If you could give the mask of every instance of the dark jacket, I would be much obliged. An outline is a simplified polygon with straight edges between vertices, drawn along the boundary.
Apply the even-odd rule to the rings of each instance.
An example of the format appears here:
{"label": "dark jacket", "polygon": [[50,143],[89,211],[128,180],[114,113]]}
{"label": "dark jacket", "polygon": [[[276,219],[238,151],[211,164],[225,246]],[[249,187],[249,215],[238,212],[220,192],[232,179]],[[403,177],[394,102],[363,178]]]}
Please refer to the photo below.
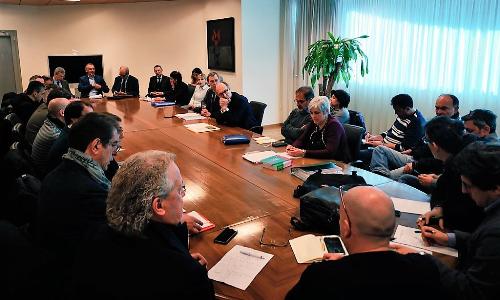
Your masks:
{"label": "dark jacket", "polygon": [[31,99],[28,95],[24,93],[19,93],[11,102],[13,109],[13,111],[20,119],[25,126],[32,115],[41,103],[42,102],[36,102]]}
{"label": "dark jacket", "polygon": [[148,95],[152,92],[163,92],[165,96],[168,93],[172,91],[172,89],[170,83],[170,79],[168,76],[162,75],[160,83],[157,82],[157,75],[150,77],[148,88]]}
{"label": "dark jacket", "polygon": [[448,295],[445,299],[498,299],[500,292],[500,200],[497,199],[495,203],[485,209],[485,217],[481,223],[472,234],[458,231],[455,231],[456,237],[456,247],[459,253],[459,256],[457,269],[452,269],[448,267],[436,260],[441,274],[441,280],[444,288]]}
{"label": "dark jacket", "polygon": [[[87,75],[83,75],[85,76],[80,77],[79,81],[78,90],[79,90],[81,94],[81,98],[85,98],[89,97],[89,93],[93,88],[90,84],[89,78]],[[101,85],[101,89],[97,90],[99,94],[105,93],[109,92],[109,88],[104,80],[103,76],[95,75],[94,78],[95,83]]]}
{"label": "dark jacket", "polygon": [[105,209],[106,205],[107,189],[101,185],[91,177],[86,169],[72,161],[64,159],[60,165],[46,176],[42,183],[40,198],[38,221],[38,241],[53,254],[55,254],[59,262],[68,266],[73,258],[76,249],[83,238],[90,229],[106,223]]}
{"label": "dark jacket", "polygon": [[133,95],[131,96],[138,97],[139,95],[139,84],[138,79],[131,75],[128,75],[125,80],[124,85],[124,90],[122,91],[121,88],[122,78],[121,76],[117,76],[114,81],[114,83],[112,87],[112,93],[121,91],[124,92],[128,95]]}
{"label": "dark jacket", "polygon": [[243,128],[248,129],[258,125],[252,110],[250,106],[247,98],[235,92],[230,92],[232,93],[231,100],[228,105],[228,111],[221,113],[219,105],[219,110],[214,111],[211,116],[216,119],[218,124]]}
{"label": "dark jacket", "polygon": [[216,111],[220,111],[219,97],[216,95],[214,91],[210,88],[207,92],[204,98],[202,105],[205,105],[207,110],[213,115]]}
{"label": "dark jacket", "polygon": [[[346,135],[343,126],[337,119],[330,115],[328,115],[328,119],[326,124],[322,130],[311,121],[302,134],[293,144],[293,146],[306,150],[305,157],[320,158],[331,158],[342,161],[349,162],[350,158]],[[318,139],[317,134],[321,134]],[[319,140],[319,144],[314,142]]]}
{"label": "dark jacket", "polygon": [[60,87],[57,83],[57,80],[53,79],[54,85],[55,85],[66,91],[72,95],[73,94],[70,89],[68,81],[63,79],[63,80],[60,81]]}
{"label": "dark jacket", "polygon": [[296,108],[290,114],[286,120],[285,120],[281,129],[281,133],[285,138],[285,142],[289,144],[293,143],[303,133],[305,129],[301,128],[306,124],[310,123],[311,119],[308,109],[298,110],[300,109]]}
{"label": "dark jacket", "polygon": [[[436,185],[431,194],[431,207],[441,206],[443,210],[443,217],[444,225],[447,229],[454,230],[459,230],[469,232],[474,231],[483,218],[483,212],[482,208],[478,207],[468,194],[462,193],[462,184],[459,172],[455,162],[454,157],[450,157],[444,164],[444,171],[438,179]],[[478,139],[472,135],[465,135],[462,149],[468,144]]]}
{"label": "dark jacket", "polygon": [[285,299],[289,300],[298,299],[392,299],[398,298],[405,299],[437,299],[442,300],[438,270],[431,257],[418,254],[402,255],[392,251],[381,251],[379,252],[368,252],[349,255],[339,260],[314,263],[305,270],[297,284],[290,290]]}
{"label": "dark jacket", "polygon": [[173,226],[152,221],[146,228],[145,237],[138,237],[126,236],[107,226],[100,229],[89,242],[85,242],[75,261],[74,278],[72,286],[73,299],[214,299],[214,292],[212,284],[207,275],[207,270],[192,258],[188,250],[188,233],[186,225]]}
{"label": "dark jacket", "polygon": [[167,101],[172,101],[176,103],[176,105],[177,105],[181,106],[189,104],[190,99],[188,87],[186,83],[182,82],[177,82],[175,86],[172,90],[167,93],[166,98]]}
{"label": "dark jacket", "polygon": [[35,139],[38,132],[43,125],[44,122],[47,117],[48,113],[48,108],[46,103],[41,103],[38,107],[33,113],[29,119],[26,126],[25,135],[26,141],[27,141],[29,145],[33,145]]}

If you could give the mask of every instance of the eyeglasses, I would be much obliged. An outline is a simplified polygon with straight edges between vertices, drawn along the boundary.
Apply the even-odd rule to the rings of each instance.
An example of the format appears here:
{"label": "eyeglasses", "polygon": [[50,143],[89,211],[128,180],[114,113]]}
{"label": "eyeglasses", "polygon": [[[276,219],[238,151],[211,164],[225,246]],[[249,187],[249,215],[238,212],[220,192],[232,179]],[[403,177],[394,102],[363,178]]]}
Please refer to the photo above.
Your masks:
{"label": "eyeglasses", "polygon": [[226,88],[223,92],[219,93],[217,93],[217,96],[225,95],[229,90],[227,89]]}
{"label": "eyeglasses", "polygon": [[291,237],[291,232],[292,228],[289,228],[288,231],[288,239],[284,242],[278,242],[272,239],[268,242],[265,242],[264,239],[266,228],[264,227],[259,241],[260,245],[275,247],[284,247],[288,246],[289,242],[289,238]]}
{"label": "eyeglasses", "polygon": [[426,144],[430,144],[431,142],[427,135],[425,135],[422,139],[422,141]]}

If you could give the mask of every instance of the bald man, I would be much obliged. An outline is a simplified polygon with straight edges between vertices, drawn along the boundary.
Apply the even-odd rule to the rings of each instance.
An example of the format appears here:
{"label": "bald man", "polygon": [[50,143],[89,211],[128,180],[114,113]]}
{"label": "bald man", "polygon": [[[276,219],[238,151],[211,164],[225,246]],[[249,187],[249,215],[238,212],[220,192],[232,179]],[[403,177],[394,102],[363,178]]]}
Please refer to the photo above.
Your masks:
{"label": "bald man", "polygon": [[[439,276],[437,267],[431,258],[420,254],[402,255],[390,250],[389,244],[395,225],[395,216],[393,203],[385,193],[374,187],[353,187],[342,196],[344,205],[340,204],[340,235],[345,245],[349,255],[345,256],[338,254],[325,254],[323,262],[310,265],[303,273],[298,283],[289,292],[286,299],[318,299],[322,298],[339,299],[385,299],[389,298],[414,299],[439,299],[441,294]],[[421,295],[420,291],[425,291],[425,295]]]}
{"label": "bald man", "polygon": [[247,129],[251,128],[258,125],[247,98],[237,93],[232,91],[226,82],[216,83],[215,92],[219,99],[220,109],[213,111],[211,116],[216,119],[219,124]]}
{"label": "bald man", "polygon": [[55,98],[50,101],[48,105],[48,113],[47,118],[37,134],[33,144],[31,157],[36,167],[38,174],[42,177],[46,174],[48,157],[50,149],[55,141],[61,133],[65,125],[64,114],[65,107],[70,103],[70,100],[63,98]]}
{"label": "bald man", "polygon": [[129,68],[126,66],[121,66],[119,72],[119,76],[116,77],[112,88],[113,95],[118,96],[122,96],[129,95],[135,97],[139,97],[139,84],[138,79],[133,76],[129,74]]}

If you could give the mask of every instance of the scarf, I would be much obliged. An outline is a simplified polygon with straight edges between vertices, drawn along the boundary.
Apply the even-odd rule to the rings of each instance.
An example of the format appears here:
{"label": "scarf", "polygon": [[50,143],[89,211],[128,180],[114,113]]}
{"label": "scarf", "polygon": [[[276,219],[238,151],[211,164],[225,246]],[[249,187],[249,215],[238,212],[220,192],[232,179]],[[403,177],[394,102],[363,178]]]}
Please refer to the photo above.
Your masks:
{"label": "scarf", "polygon": [[85,168],[89,173],[92,178],[98,182],[101,186],[107,190],[109,190],[111,184],[109,180],[105,177],[104,171],[91,157],[84,153],[80,151],[73,148],[69,148],[67,153],[63,155],[63,159],[66,159],[74,162]]}

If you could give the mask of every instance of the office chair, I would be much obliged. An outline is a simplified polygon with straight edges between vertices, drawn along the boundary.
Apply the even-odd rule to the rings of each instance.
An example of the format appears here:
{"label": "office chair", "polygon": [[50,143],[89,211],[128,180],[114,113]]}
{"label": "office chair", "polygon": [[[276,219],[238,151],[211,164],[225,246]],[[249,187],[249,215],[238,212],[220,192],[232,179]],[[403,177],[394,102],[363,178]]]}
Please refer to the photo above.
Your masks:
{"label": "office chair", "polygon": [[361,127],[366,130],[366,126],[365,122],[364,117],[362,114],[362,113],[352,110],[348,110],[349,112],[349,118],[350,116],[349,124]]}
{"label": "office chair", "polygon": [[346,135],[348,147],[352,162],[356,162],[358,158],[361,146],[363,135],[364,137],[365,130],[363,127],[347,124],[343,124]]}
{"label": "office chair", "polygon": [[267,106],[267,104],[261,102],[255,101],[250,101],[249,103],[253,113],[258,125],[251,128],[249,130],[256,133],[261,134],[262,134],[263,130],[263,127],[261,126],[265,110]]}

